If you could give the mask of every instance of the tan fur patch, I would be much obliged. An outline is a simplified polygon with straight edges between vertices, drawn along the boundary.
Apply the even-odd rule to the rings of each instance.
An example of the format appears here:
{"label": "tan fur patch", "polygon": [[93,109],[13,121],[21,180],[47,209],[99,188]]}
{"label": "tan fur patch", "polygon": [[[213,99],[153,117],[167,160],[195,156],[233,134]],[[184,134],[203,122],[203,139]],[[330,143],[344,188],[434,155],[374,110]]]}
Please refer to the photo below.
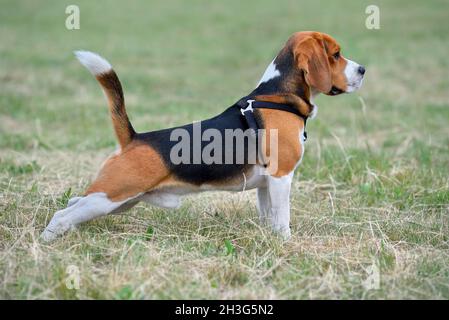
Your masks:
{"label": "tan fur patch", "polygon": [[120,201],[132,197],[150,190],[162,181],[169,178],[169,172],[159,154],[149,146],[145,144],[137,142],[133,142],[123,149],[119,154],[111,156],[104,164],[99,173],[96,179],[86,191],[86,195],[97,192],[104,192],[113,201]]}
{"label": "tan fur patch", "polygon": [[[276,177],[279,177],[287,175],[294,170],[297,164],[300,160],[302,156],[303,150],[299,140],[299,133],[303,130],[304,124],[303,120],[299,117],[291,113],[276,110],[266,109],[258,109],[262,117],[266,131],[266,142],[264,146],[262,146],[264,152],[267,156],[271,156],[270,143],[270,130],[278,130],[278,161],[277,170],[272,175]],[[272,163],[268,163],[268,170],[273,169],[270,167]]]}

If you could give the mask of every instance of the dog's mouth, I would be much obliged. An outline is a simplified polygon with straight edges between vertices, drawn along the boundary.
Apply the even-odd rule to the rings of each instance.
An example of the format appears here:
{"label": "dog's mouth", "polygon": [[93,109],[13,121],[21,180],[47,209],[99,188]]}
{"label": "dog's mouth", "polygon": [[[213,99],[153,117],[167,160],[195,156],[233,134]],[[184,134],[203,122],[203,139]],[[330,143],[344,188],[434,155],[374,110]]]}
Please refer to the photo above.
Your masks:
{"label": "dog's mouth", "polygon": [[350,83],[347,85],[347,89],[346,92],[349,93],[353,92],[361,88],[363,80],[363,77],[361,77],[358,81]]}
{"label": "dog's mouth", "polygon": [[345,92],[345,91],[342,90],[334,86],[333,85],[331,89],[328,94],[328,95],[333,96],[338,95]]}
{"label": "dog's mouth", "polygon": [[350,83],[347,84],[347,86],[346,90],[343,90],[335,86],[332,86],[331,90],[327,93],[328,95],[333,96],[338,95],[344,93],[349,93],[353,92],[357,90],[362,86],[363,78],[362,76],[358,81]]}

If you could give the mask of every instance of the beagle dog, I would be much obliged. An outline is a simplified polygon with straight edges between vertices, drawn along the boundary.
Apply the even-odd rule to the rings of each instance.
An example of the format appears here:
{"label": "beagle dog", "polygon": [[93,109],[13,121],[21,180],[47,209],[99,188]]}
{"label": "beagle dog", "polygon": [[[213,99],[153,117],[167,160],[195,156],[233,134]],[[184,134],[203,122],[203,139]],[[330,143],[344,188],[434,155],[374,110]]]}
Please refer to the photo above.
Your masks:
{"label": "beagle dog", "polygon": [[[126,113],[122,88],[119,79],[109,63],[97,54],[85,51],[74,52],[78,59],[97,79],[106,95],[114,129],[120,146],[119,150],[104,162],[95,180],[87,189],[83,196],[70,199],[66,208],[55,213],[42,235],[43,240],[49,241],[82,223],[108,214],[121,212],[130,208],[141,201],[165,208],[175,208],[179,206],[181,197],[188,193],[212,190],[242,191],[257,188],[257,208],[261,222],[268,224],[285,239],[290,237],[290,207],[289,198],[293,175],[304,154],[305,128],[306,120],[315,116],[317,108],[311,100],[319,93],[333,96],[354,91],[361,87],[365,71],[364,67],[343,57],[339,44],[330,36],[324,33],[307,31],[293,34],[266,70],[255,89],[246,97],[217,116],[207,120],[179,127],[144,133],[136,133]],[[221,134],[228,130],[254,129],[255,124],[259,130],[255,140],[251,137],[221,153],[215,151],[210,154],[216,160],[227,159],[232,161],[207,161],[200,156],[208,147],[203,140],[205,134],[212,131]],[[247,155],[238,163],[234,154],[241,145],[246,153],[255,142],[268,158],[259,157],[251,163]],[[178,162],[179,147],[176,143],[184,133],[194,136],[187,144],[187,155]],[[271,154],[277,154],[276,162],[270,158]],[[210,134],[207,140],[212,141],[214,134]],[[219,142],[218,148],[226,144]]]}

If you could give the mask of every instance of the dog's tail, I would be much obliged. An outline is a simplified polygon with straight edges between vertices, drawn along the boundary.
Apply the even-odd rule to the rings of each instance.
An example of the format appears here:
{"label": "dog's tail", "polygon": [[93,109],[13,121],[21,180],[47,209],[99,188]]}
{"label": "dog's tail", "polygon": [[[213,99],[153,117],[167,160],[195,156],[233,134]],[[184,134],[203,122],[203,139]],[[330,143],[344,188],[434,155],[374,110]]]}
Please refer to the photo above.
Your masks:
{"label": "dog's tail", "polygon": [[126,112],[122,87],[118,77],[109,62],[97,54],[89,51],[75,51],[74,53],[79,61],[96,77],[105,93],[108,100],[110,114],[112,119],[113,126],[120,145],[122,149],[129,144],[136,133],[130,122]]}

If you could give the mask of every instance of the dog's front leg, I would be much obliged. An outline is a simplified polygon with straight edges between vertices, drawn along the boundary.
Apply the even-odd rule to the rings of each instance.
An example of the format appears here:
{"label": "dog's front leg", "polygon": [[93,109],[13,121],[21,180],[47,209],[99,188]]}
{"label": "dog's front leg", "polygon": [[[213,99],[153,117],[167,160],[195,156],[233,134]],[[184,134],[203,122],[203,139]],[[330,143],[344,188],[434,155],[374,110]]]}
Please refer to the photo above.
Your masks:
{"label": "dog's front leg", "polygon": [[290,193],[293,173],[280,177],[268,176],[268,183],[269,217],[268,218],[274,231],[279,233],[284,239],[288,239],[291,235],[290,226]]}
{"label": "dog's front leg", "polygon": [[268,188],[269,187],[265,186],[263,187],[259,187],[257,190],[257,210],[259,215],[259,219],[261,224],[266,224],[267,222],[270,207],[268,195]]}

